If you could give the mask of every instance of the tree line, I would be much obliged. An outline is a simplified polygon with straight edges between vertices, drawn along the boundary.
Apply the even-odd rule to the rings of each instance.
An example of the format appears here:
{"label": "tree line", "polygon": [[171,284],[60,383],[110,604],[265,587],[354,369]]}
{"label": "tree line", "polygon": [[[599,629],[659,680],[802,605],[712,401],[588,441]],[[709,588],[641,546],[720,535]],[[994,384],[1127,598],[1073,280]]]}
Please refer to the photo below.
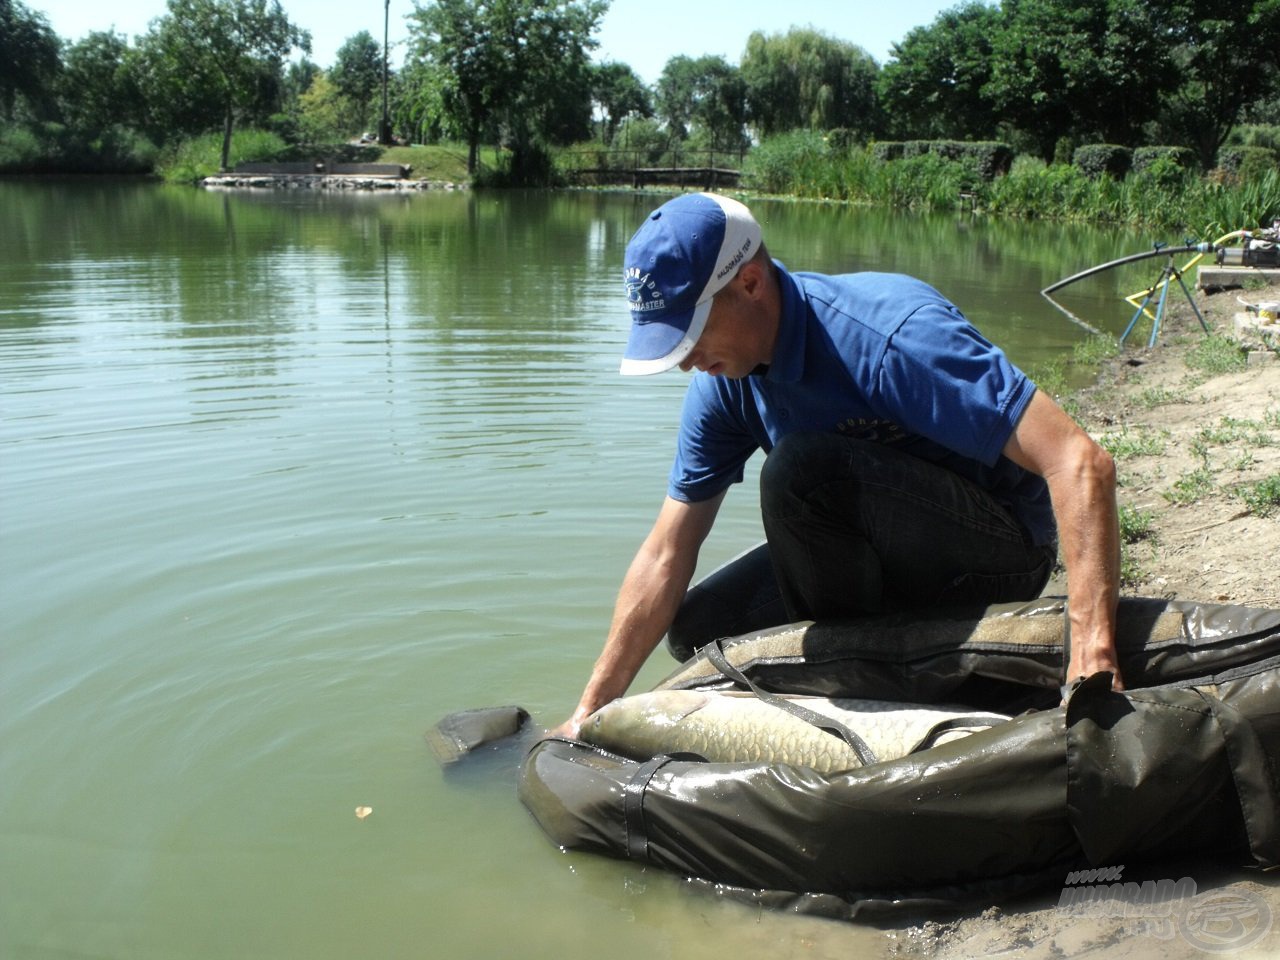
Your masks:
{"label": "tree line", "polygon": [[1189,147],[1207,170],[1233,127],[1240,123],[1280,124],[1280,0],[1004,0],[998,6],[968,0],[905,35],[882,67],[861,46],[812,28],[752,33],[737,64],[718,56],[674,56],[651,87],[623,62],[594,63],[591,56],[608,0],[432,0],[414,5],[403,60],[392,72],[382,46],[365,30],[347,39],[328,68],[311,62],[309,34],[288,19],[277,0],[167,0],[167,10],[133,41],[115,32],[93,32],[72,43],[56,36],[41,13],[16,0],[0,0],[0,125],[59,134],[85,144],[142,141],[159,146],[211,130],[222,131],[224,166],[233,130],[242,125],[274,131],[288,143],[334,143],[379,128],[385,80],[387,116],[398,139],[465,142],[474,173],[481,145],[503,146],[514,182],[538,182],[546,178],[553,149],[587,142],[610,149],[662,151],[676,144],[695,149],[738,150],[791,130],[830,132],[849,143],[921,139],[998,140],[1050,162],[1087,143]]}

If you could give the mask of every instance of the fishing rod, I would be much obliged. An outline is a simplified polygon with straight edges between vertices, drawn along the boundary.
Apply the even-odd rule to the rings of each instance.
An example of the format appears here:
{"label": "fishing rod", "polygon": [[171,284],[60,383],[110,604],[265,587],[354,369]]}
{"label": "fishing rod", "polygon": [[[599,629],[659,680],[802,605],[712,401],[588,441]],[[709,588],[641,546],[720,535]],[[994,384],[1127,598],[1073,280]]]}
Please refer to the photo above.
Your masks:
{"label": "fishing rod", "polygon": [[1160,256],[1170,256],[1182,253],[1209,253],[1215,250],[1214,244],[1205,242],[1170,248],[1162,243],[1156,243],[1153,250],[1143,252],[1116,259],[1085,270],[1061,280],[1045,288],[1040,292],[1047,298],[1054,291],[1088,277],[1115,267]]}
{"label": "fishing rod", "polygon": [[[1189,241],[1180,246],[1170,247],[1162,242],[1156,242],[1150,250],[1111,260],[1067,277],[1044,288],[1040,294],[1069,319],[1095,335],[1105,335],[1096,328],[1075,315],[1051,296],[1053,292],[1087,278],[1116,267],[1157,257],[1167,257],[1167,263],[1156,283],[1150,288],[1125,298],[1131,304],[1136,306],[1137,310],[1121,338],[1121,344],[1128,337],[1139,317],[1145,313],[1154,322],[1149,346],[1154,344],[1163,314],[1170,284],[1176,280],[1207,333],[1209,329],[1181,276],[1206,254],[1217,252],[1220,261],[1224,249],[1222,245],[1235,238],[1253,236],[1253,231],[1237,230],[1220,237],[1212,242],[1193,243]],[[1181,253],[1197,254],[1180,270],[1174,265],[1173,256]],[[1146,308],[1156,292],[1161,293],[1154,317]]]}

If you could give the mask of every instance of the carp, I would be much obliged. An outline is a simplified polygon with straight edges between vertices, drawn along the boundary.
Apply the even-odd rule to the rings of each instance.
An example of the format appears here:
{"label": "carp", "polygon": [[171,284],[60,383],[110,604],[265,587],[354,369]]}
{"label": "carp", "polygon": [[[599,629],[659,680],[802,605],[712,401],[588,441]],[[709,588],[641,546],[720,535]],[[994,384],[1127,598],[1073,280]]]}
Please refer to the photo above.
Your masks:
{"label": "carp", "polygon": [[[578,733],[582,740],[634,760],[646,760],[659,754],[692,753],[712,762],[748,762],[781,763],[811,768],[821,773],[833,773],[864,765],[854,747],[837,736],[749,693],[733,691],[657,690],[616,699],[589,715]],[[782,699],[839,722],[863,740],[877,762],[901,758],[914,751],[964,737],[1011,718],[954,706],[923,705],[863,699],[831,699],[808,696],[788,696]]]}

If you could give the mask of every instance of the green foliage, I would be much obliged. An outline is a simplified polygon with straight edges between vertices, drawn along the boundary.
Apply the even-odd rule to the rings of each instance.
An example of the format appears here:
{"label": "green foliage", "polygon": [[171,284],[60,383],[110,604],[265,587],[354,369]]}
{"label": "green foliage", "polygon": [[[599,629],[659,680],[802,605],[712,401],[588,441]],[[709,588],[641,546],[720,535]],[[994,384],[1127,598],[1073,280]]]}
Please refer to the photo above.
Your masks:
{"label": "green foliage", "polygon": [[701,132],[703,142],[717,149],[737,150],[745,144],[744,127],[747,115],[745,84],[740,71],[719,56],[707,56],[696,58],[677,56],[667,62],[656,88],[656,113],[679,139],[684,139],[692,133]]}
{"label": "green foliage", "polygon": [[628,117],[647,118],[653,115],[652,95],[630,66],[615,61],[591,66],[590,70],[592,99],[603,118],[601,140],[608,145],[613,144],[620,126]]}
{"label": "green foliage", "polygon": [[346,139],[353,134],[353,122],[359,126],[351,101],[339,90],[326,73],[322,72],[316,75],[308,89],[297,98],[297,131],[303,141],[312,143]]}
{"label": "green foliage", "polygon": [[915,140],[903,142],[881,141],[871,145],[872,157],[881,161],[905,159],[932,154],[947,160],[971,163],[978,176],[986,181],[1009,172],[1014,160],[1014,151],[1009,144],[994,141],[978,142],[947,140]]}
{"label": "green foliage", "polygon": [[[210,133],[171,145],[163,153],[157,164],[157,172],[165,181],[173,183],[195,183],[224,169],[222,157],[223,137],[221,133]],[[277,134],[255,129],[241,129],[233,133],[225,167],[232,170],[238,163],[283,161],[291,155],[291,148]]]}
{"label": "green foliage", "polygon": [[995,136],[996,111],[985,87],[990,82],[993,57],[992,40],[1004,16],[998,8],[975,0],[941,12],[931,25],[913,28],[892,50],[890,59],[878,77],[878,92],[888,131],[896,137],[944,137],[958,139]]}
{"label": "green foliage", "polygon": [[1135,174],[1156,171],[1161,175],[1170,170],[1185,171],[1193,167],[1195,160],[1194,155],[1189,148],[1176,146],[1143,146],[1134,150],[1132,156],[1132,170]]}
{"label": "green foliage", "polygon": [[1238,487],[1235,492],[1244,501],[1250,513],[1259,516],[1271,516],[1280,510],[1280,474],[1272,474],[1264,479]]}
{"label": "green foliage", "polygon": [[16,0],[0,0],[0,120],[13,120],[17,115],[14,110],[21,102],[29,119],[50,119],[52,104],[50,96],[61,68],[59,41],[43,13],[31,9]]}
{"label": "green foliage", "polygon": [[383,51],[368,31],[361,31],[348,38],[338,50],[333,68],[329,72],[329,78],[338,92],[349,105],[351,123],[356,131],[374,128],[376,118],[380,117],[380,99],[383,76]]}
{"label": "green foliage", "polygon": [[858,132],[863,138],[875,129],[877,107],[875,89],[878,68],[869,54],[859,46],[830,37],[816,29],[792,27],[786,34],[765,34],[758,30],[749,36],[740,67],[747,108],[754,126],[763,138],[794,129],[827,130],[841,128]]}
{"label": "green foliage", "polygon": [[1277,152],[1269,147],[1257,146],[1224,146],[1218,152],[1218,166],[1227,174],[1238,182],[1253,182],[1261,179],[1277,170]]}
{"label": "green foliage", "polygon": [[1162,494],[1168,502],[1178,505],[1189,505],[1200,501],[1211,495],[1216,487],[1213,475],[1207,465],[1202,465],[1184,474],[1175,481],[1170,489]]}
{"label": "green foliage", "polygon": [[1201,339],[1186,356],[1186,362],[1189,367],[1208,375],[1214,375],[1242,370],[1246,365],[1247,359],[1245,351],[1235,339],[1217,334],[1210,334]]}
{"label": "green foliage", "polygon": [[1119,525],[1121,540],[1123,544],[1133,544],[1152,537],[1154,533],[1154,512],[1137,508],[1127,505],[1119,505]]}
{"label": "green foliage", "polygon": [[[435,0],[409,14],[410,50],[405,67],[409,83],[419,89],[406,98],[406,111],[412,126],[430,126],[447,136],[468,142],[468,170],[476,173],[480,139],[502,134],[512,149],[512,163],[527,163],[546,174],[553,169],[547,146],[575,142],[589,135],[592,81],[587,52],[596,46],[592,36],[607,5],[603,0],[511,0],[505,3],[477,4],[467,0]],[[525,173],[513,169],[514,179],[527,181]]]}
{"label": "green foliage", "polygon": [[141,44],[142,71],[141,88],[155,114],[156,126],[170,126],[186,132],[201,132],[219,124],[224,132],[220,159],[223,169],[231,166],[231,140],[237,112],[270,115],[278,107],[279,97],[264,96],[264,87],[279,92],[284,59],[295,48],[310,51],[309,35],[289,22],[277,0],[167,0],[169,13],[154,22]]}
{"label": "green foliage", "polygon": [[1167,444],[1167,435],[1145,430],[1132,433],[1126,428],[1117,433],[1108,433],[1099,438],[1098,443],[1118,461],[1138,456],[1160,456],[1165,452]]}
{"label": "green foliage", "polygon": [[138,174],[151,172],[158,155],[157,147],[140,132],[116,124],[99,131],[89,139],[83,132],[58,123],[46,122],[26,124],[0,124],[0,173],[99,173]]}
{"label": "green foliage", "polygon": [[1278,72],[1273,69],[1276,49],[1280,44],[1280,4],[1270,0],[1174,0],[1162,5],[1165,24],[1174,25],[1170,46],[1174,69],[1167,74],[1167,85],[1155,114],[1158,137],[1164,142],[1183,144],[1195,149],[1202,169],[1211,168],[1218,150],[1247,104],[1276,93]]}
{"label": "green foliage", "polygon": [[748,153],[742,166],[742,185],[764,193],[807,196],[822,195],[815,192],[814,183],[822,177],[823,171],[832,172],[835,167],[829,156],[827,141],[821,134],[813,131],[794,131],[770,138]]}
{"label": "green foliage", "polygon": [[1077,148],[1073,156],[1072,163],[1090,178],[1095,178],[1105,175],[1109,175],[1118,179],[1123,178],[1128,172],[1132,164],[1132,152],[1129,148],[1114,144],[1089,144]]}
{"label": "green foliage", "polygon": [[1246,146],[1263,147],[1280,152],[1280,123],[1256,123],[1254,124],[1241,124],[1232,128],[1225,142],[1226,146]]}
{"label": "green foliage", "polygon": [[1106,2],[1069,3],[1062,0],[1021,0],[1000,5],[1004,14],[993,36],[991,78],[983,89],[1003,118],[1031,135],[1041,158],[1051,159],[1058,140],[1068,131],[1114,143],[1134,143],[1142,126],[1155,114],[1161,93],[1169,84],[1173,46],[1166,38],[1169,19],[1159,4],[1138,0],[1110,0]]}

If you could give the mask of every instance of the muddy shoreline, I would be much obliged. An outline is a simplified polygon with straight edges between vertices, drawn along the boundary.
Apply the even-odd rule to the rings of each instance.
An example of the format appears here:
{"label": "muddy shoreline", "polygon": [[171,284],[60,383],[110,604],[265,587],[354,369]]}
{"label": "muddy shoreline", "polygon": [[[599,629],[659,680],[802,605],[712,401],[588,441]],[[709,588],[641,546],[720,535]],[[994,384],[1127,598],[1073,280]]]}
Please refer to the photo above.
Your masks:
{"label": "muddy shoreline", "polygon": [[[1125,545],[1125,594],[1271,607],[1280,606],[1280,508],[1268,510],[1256,492],[1269,490],[1267,479],[1280,473],[1280,323],[1237,335],[1236,316],[1245,311],[1239,300],[1255,303],[1280,299],[1280,286],[1195,292],[1196,302],[1221,347],[1229,336],[1249,353],[1239,368],[1217,371],[1219,356],[1205,366],[1205,334],[1187,303],[1172,304],[1172,313],[1154,348],[1128,349],[1105,363],[1094,385],[1063,401],[1083,427],[1112,451],[1118,464],[1120,507],[1143,518],[1148,532]],[[1081,956],[1103,960],[1187,960],[1217,955],[1249,959],[1280,956],[1280,870],[1264,874],[1231,855],[1126,868],[1123,880],[1190,878],[1201,896],[1211,893],[1224,904],[1234,905],[1270,921],[1267,935],[1252,939],[1243,926],[1234,944],[1229,926],[1206,932],[1192,917],[1131,915],[1094,916],[1060,906],[1060,890],[957,918],[914,924],[889,932],[896,955],[952,960],[991,954],[1033,960]],[[1065,594],[1066,582],[1059,571],[1045,593]]]}

